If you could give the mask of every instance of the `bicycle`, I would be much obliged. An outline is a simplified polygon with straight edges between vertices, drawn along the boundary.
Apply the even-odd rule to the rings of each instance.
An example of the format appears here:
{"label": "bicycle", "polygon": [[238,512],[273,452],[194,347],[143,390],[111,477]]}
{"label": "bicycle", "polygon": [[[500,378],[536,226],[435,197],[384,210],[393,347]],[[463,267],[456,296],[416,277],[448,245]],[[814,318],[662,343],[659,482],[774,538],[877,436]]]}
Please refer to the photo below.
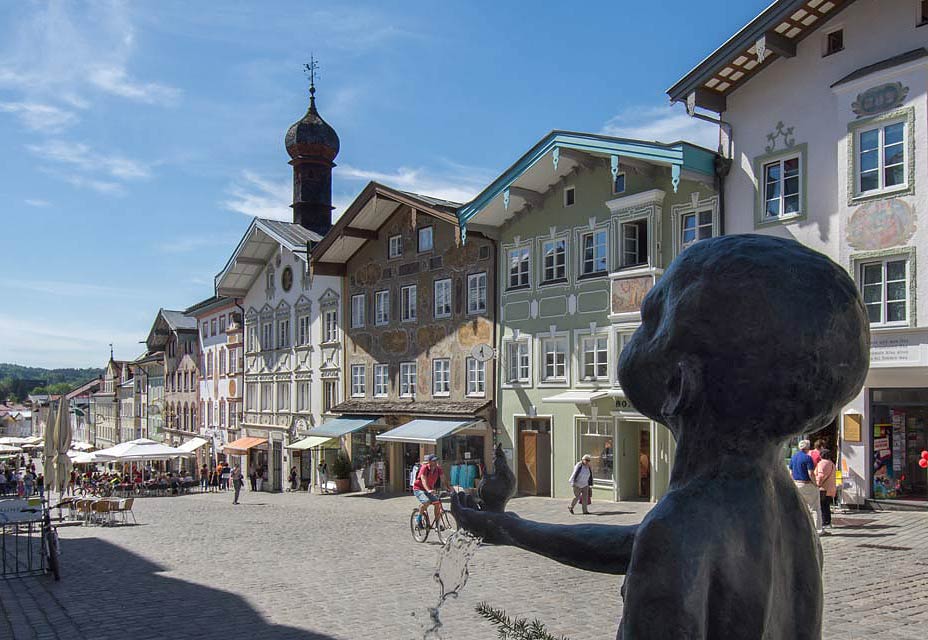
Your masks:
{"label": "bicycle", "polygon": [[450,500],[450,494],[445,491],[438,495],[441,505],[437,523],[433,523],[428,510],[420,516],[419,507],[414,508],[410,517],[410,528],[414,541],[424,543],[432,530],[435,530],[441,544],[446,544],[452,535],[457,529],[457,524],[449,508],[445,507],[443,503]]}
{"label": "bicycle", "polygon": [[46,569],[52,573],[56,581],[60,581],[60,569],[58,558],[60,554],[58,534],[56,529],[51,525],[50,508],[45,502],[40,509],[32,508],[21,510],[35,513],[41,511],[43,515],[41,520],[42,524],[42,532],[41,536],[42,548],[42,552],[46,561]]}

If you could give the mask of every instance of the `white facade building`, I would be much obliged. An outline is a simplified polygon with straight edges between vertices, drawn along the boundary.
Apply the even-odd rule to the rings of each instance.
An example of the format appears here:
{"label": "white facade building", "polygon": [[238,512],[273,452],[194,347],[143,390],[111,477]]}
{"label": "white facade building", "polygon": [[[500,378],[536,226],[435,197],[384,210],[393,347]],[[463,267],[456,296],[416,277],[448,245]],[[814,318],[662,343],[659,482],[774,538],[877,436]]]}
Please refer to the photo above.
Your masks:
{"label": "white facade building", "polygon": [[[304,437],[309,429],[322,423],[323,414],[342,399],[340,376],[342,356],[340,304],[342,281],[340,277],[310,274],[307,267],[307,243],[320,241],[321,236],[297,224],[256,218],[223,271],[215,278],[218,295],[236,299],[244,310],[244,414],[239,442],[226,449],[234,456],[241,456],[247,473],[256,467],[267,468],[267,490],[281,490],[290,468],[298,465],[285,445]],[[308,454],[298,467],[301,478],[310,478],[312,468]]]}
{"label": "white facade building", "polygon": [[822,437],[839,450],[843,501],[862,504],[867,498],[928,498],[924,471],[917,467],[919,452],[928,447],[928,254],[928,203],[928,2],[917,0],[782,0],[774,3],[668,91],[672,100],[686,102],[690,114],[702,109],[721,114],[721,148],[733,161],[725,182],[724,233],[761,233],[793,238],[827,255],[846,268],[859,285],[871,320],[871,365],[864,389]]}

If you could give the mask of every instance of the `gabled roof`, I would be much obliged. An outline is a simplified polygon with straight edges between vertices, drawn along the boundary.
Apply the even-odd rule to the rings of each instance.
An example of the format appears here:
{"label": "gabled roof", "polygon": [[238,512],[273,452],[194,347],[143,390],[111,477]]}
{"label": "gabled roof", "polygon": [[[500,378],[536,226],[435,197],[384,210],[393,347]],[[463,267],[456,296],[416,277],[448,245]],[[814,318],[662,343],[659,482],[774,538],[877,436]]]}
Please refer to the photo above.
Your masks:
{"label": "gabled roof", "polygon": [[66,399],[70,400],[81,395],[92,393],[100,387],[102,383],[102,378],[96,378],[76,387],[66,394]]}
{"label": "gabled roof", "polygon": [[163,350],[172,332],[197,332],[197,322],[195,318],[187,316],[182,311],[161,309],[158,311],[145,343],[149,352]]}
{"label": "gabled roof", "polygon": [[343,272],[343,266],[367,241],[376,239],[378,230],[400,207],[405,205],[452,225],[457,225],[456,211],[460,204],[423,195],[402,191],[371,181],[354,200],[318,245],[313,247],[311,257],[312,267],[316,273],[338,274]]}
{"label": "gabled roof", "polygon": [[185,315],[184,311],[168,310],[162,309],[160,311],[172,331],[196,331],[197,327],[197,323],[195,318]]}
{"label": "gabled roof", "polygon": [[198,318],[218,309],[234,304],[234,299],[229,297],[214,295],[191,306],[185,309],[184,313],[189,316],[194,318]]}
{"label": "gabled roof", "polygon": [[[553,185],[577,167],[603,161],[617,171],[622,163],[635,162],[669,167],[675,188],[682,177],[697,177],[710,182],[714,177],[715,152],[684,141],[668,143],[621,138],[596,134],[554,130],[546,135],[470,202],[459,208],[458,217],[464,234],[470,221],[496,227],[513,215],[526,202],[536,201]],[[518,206],[509,204],[512,198],[518,199]]]}
{"label": "gabled roof", "polygon": [[[689,106],[696,106],[720,113],[726,111],[726,97],[780,57],[795,57],[797,44],[851,4],[855,0],[777,0],[666,91],[672,102],[687,101]],[[762,57],[757,54],[759,45],[762,50]]]}
{"label": "gabled roof", "polygon": [[319,234],[298,224],[261,218],[254,218],[231,256],[224,267],[215,278],[216,295],[237,298],[243,298],[263,269],[281,245],[303,260],[307,260],[306,254],[308,245],[323,240]]}

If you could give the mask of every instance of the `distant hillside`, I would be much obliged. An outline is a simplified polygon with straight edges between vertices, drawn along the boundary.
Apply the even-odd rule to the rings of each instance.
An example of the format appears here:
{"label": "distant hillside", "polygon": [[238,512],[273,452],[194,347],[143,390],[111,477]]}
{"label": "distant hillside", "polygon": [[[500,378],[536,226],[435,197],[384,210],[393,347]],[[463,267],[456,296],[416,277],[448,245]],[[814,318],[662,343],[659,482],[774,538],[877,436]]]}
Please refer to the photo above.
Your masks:
{"label": "distant hillside", "polygon": [[27,395],[34,392],[41,393],[62,393],[78,385],[103,374],[103,369],[93,368],[71,368],[49,369],[34,367],[30,367],[9,363],[0,363],[0,401],[23,401]]}

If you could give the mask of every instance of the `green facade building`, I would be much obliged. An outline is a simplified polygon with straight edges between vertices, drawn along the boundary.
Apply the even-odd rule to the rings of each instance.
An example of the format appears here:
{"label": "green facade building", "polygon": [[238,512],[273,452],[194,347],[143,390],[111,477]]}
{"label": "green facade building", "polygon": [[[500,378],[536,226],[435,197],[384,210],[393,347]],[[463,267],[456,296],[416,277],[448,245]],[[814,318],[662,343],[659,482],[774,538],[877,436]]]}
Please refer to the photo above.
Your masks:
{"label": "green facade building", "polygon": [[657,500],[666,490],[675,446],[669,430],[637,413],[625,398],[617,378],[618,356],[624,343],[640,322],[640,302],[675,255],[689,244],[721,233],[714,153],[687,143],[661,144],[586,134],[551,132],[458,213],[463,235],[475,229],[498,240],[497,397],[500,437],[516,469],[520,493],[561,497],[572,496],[568,480],[575,462],[584,454],[591,454],[594,477],[594,500]]}

